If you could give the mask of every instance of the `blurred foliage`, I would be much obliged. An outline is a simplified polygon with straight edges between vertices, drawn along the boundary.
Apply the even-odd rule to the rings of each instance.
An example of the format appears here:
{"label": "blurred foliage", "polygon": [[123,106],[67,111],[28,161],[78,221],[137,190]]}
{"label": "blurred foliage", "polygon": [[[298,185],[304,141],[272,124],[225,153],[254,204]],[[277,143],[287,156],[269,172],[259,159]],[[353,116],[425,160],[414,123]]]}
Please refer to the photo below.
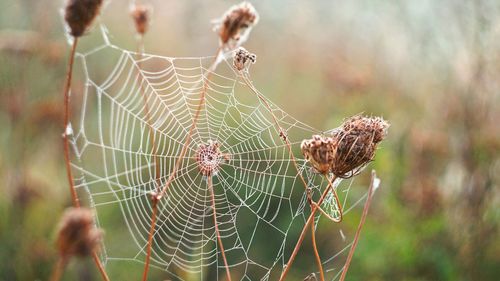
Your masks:
{"label": "blurred foliage", "polygon": [[[348,276],[348,280],[497,280],[500,275],[500,195],[499,191],[500,163],[500,79],[500,4],[494,0],[462,1],[328,1],[287,3],[283,0],[253,2],[261,15],[261,22],[254,30],[246,47],[258,55],[258,63],[251,69],[255,84],[272,100],[298,119],[322,129],[337,127],[343,118],[360,112],[383,116],[392,123],[388,140],[382,145],[372,166],[382,180],[382,187],[376,195]],[[54,230],[63,209],[70,205],[62,152],[62,91],[68,48],[59,12],[61,1],[0,1],[0,148],[0,280],[47,280],[55,259]],[[227,1],[158,1],[150,1],[154,8],[153,23],[145,42],[148,52],[174,56],[210,55],[217,45],[217,39],[210,29],[209,20],[217,17],[231,4]],[[134,49],[135,39],[126,1],[111,1],[100,20],[109,28],[114,40],[125,48]],[[66,274],[67,280],[89,280],[97,275],[91,261],[71,263]],[[131,264],[124,269],[108,268],[121,280],[131,280],[129,276],[140,276],[141,264]],[[301,280],[314,269],[299,265],[289,280]],[[328,228],[319,230],[318,241],[328,241]]]}

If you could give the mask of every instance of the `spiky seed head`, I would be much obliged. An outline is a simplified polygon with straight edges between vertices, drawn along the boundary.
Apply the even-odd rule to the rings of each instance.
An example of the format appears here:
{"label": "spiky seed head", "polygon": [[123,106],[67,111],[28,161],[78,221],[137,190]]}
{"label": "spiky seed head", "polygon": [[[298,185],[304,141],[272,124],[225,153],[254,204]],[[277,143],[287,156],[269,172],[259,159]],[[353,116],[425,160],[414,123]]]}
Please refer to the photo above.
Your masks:
{"label": "spiky seed head", "polygon": [[335,154],[331,168],[331,172],[338,177],[347,178],[354,176],[368,163],[373,160],[377,146],[386,136],[389,123],[382,118],[378,117],[368,117],[357,115],[345,120],[341,127],[332,132],[332,138],[334,142]]}
{"label": "spiky seed head", "polygon": [[57,248],[61,256],[68,258],[74,256],[82,257],[90,255],[95,250],[96,250],[101,240],[102,240],[103,232],[95,227],[93,221],[93,216],[92,211],[86,208],[68,208],[65,212],[60,222],[57,240]]}
{"label": "spiky seed head", "polygon": [[66,23],[69,30],[70,35],[75,37],[79,37],[83,35],[96,17],[99,12],[101,6],[103,1],[101,0],[67,0],[64,11],[64,18]]}
{"label": "spiky seed head", "polygon": [[233,57],[233,64],[235,68],[239,71],[241,71],[247,68],[250,64],[254,64],[256,61],[256,55],[249,52],[244,48],[243,47],[239,47],[237,51],[235,53]]}
{"label": "spiky seed head", "polygon": [[318,135],[313,135],[311,139],[303,140],[301,144],[301,149],[305,159],[311,163],[313,167],[318,173],[325,174],[329,173],[333,161],[335,148],[334,147],[334,140],[330,137],[325,137]]}
{"label": "spiky seed head", "polygon": [[130,13],[132,18],[133,18],[137,34],[143,35],[148,31],[150,16],[152,10],[150,6],[139,4],[135,4],[131,6],[131,8]]}
{"label": "spiky seed head", "polygon": [[224,14],[222,18],[216,21],[216,25],[214,29],[218,34],[220,39],[221,44],[226,46],[232,49],[238,47],[246,40],[252,27],[257,24],[259,17],[257,12],[250,2],[243,2],[238,5],[233,6]]}
{"label": "spiky seed head", "polygon": [[355,116],[348,119],[337,129],[332,132],[332,135],[327,137],[318,135],[313,135],[312,139],[302,140],[301,149],[306,160],[310,162],[315,170],[319,173],[326,174],[331,172],[338,177],[343,178],[348,178],[355,175],[369,162],[373,159],[378,143],[382,141],[386,136],[389,125],[385,120],[379,117],[373,117]]}

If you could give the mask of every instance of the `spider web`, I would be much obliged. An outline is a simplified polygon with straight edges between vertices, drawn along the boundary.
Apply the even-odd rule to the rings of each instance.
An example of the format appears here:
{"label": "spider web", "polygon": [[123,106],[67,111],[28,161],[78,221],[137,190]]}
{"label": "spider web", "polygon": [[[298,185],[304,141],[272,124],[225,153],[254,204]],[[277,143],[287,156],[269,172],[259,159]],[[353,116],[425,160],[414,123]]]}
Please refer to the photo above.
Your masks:
{"label": "spider web", "polygon": [[[286,144],[280,136],[268,108],[251,92],[231,66],[231,62],[224,59],[208,81],[207,74],[214,57],[174,58],[146,54],[140,55],[120,48],[110,43],[105,28],[101,27],[104,44],[76,56],[85,85],[82,95],[73,94],[72,101],[75,110],[69,131],[74,154],[72,166],[76,173],[76,187],[96,213],[96,223],[106,231],[101,258],[104,264],[129,261],[143,264],[146,250],[152,210],[150,196],[152,191],[164,186],[180,153],[192,122],[204,83],[208,82],[206,101],[197,123],[186,155],[170,187],[158,206],[158,218],[152,245],[151,266],[166,272],[175,280],[215,280],[224,274],[224,267],[216,235],[207,180],[198,170],[194,157],[198,146],[211,140],[219,142],[221,151],[229,156],[213,177],[213,185],[218,226],[233,280],[277,280],[286,263],[310,210],[299,172],[306,179],[316,198],[326,186],[328,181],[315,173],[301,157],[297,157],[298,171],[293,165]],[[301,140],[321,132],[296,120],[272,103],[267,101],[281,128],[285,131],[294,151],[298,155]],[[331,232],[331,239],[339,242],[330,251],[320,250],[329,280],[338,278],[344,261],[338,257],[347,251],[350,245],[342,231]],[[340,188],[337,180],[334,185],[340,192],[346,213],[366,197],[365,189],[354,197],[348,195],[352,181]],[[323,206],[336,217],[338,208],[330,195]],[[318,211],[316,227],[320,216]]]}

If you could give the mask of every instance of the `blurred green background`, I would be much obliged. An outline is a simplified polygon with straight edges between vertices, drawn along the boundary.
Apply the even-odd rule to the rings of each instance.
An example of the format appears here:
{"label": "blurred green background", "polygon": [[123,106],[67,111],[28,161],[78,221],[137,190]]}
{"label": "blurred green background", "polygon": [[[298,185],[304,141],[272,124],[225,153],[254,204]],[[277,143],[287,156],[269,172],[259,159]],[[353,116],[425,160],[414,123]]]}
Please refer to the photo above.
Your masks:
{"label": "blurred green background", "polygon": [[[362,112],[382,116],[392,123],[389,134],[371,167],[376,168],[383,185],[376,194],[348,275],[348,280],[498,280],[500,276],[500,194],[499,190],[500,168],[500,4],[497,0],[459,1],[291,1],[252,1],[261,16],[245,47],[258,55],[258,63],[252,66],[252,77],[257,87],[271,100],[297,119],[323,130],[337,127],[345,117]],[[62,91],[69,48],[65,36],[60,11],[63,1],[1,0],[0,5],[0,252],[0,280],[47,280],[56,257],[54,248],[55,228],[64,208],[70,205],[62,151]],[[151,27],[145,39],[145,48],[149,53],[172,56],[211,56],[219,43],[209,21],[220,16],[234,1],[212,1],[150,0],[154,10]],[[128,14],[129,2],[116,0],[109,3],[98,20],[108,27],[114,43],[126,49],[135,49],[133,24]],[[99,280],[91,260],[69,264],[67,280]],[[117,270],[125,280],[136,280],[143,268],[139,265]],[[301,280],[315,269],[299,265],[289,280]],[[328,241],[328,227],[323,227],[318,233],[318,241]],[[365,170],[358,184],[366,187],[368,174]],[[155,271],[152,280],[164,280],[166,276]]]}

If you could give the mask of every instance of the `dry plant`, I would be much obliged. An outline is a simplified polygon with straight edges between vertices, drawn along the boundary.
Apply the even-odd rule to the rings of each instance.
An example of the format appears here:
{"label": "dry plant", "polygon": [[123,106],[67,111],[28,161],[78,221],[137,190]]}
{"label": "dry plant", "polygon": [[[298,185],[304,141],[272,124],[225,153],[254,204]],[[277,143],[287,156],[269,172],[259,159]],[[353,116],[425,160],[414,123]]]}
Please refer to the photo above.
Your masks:
{"label": "dry plant", "polygon": [[92,211],[86,208],[68,208],[65,212],[60,222],[57,239],[57,248],[59,256],[58,261],[53,270],[51,281],[58,281],[62,276],[64,270],[69,260],[73,257],[86,257],[92,255],[96,250],[102,238],[103,232],[95,227],[93,220],[93,216]]}
{"label": "dry plant", "polygon": [[[287,274],[296,256],[305,236],[307,229],[313,222],[316,211],[320,210],[326,217],[335,222],[341,222],[342,218],[342,207],[332,183],[338,178],[345,178],[357,175],[367,163],[373,160],[378,143],[385,138],[389,124],[381,118],[373,117],[354,116],[346,120],[341,127],[333,131],[330,137],[315,136],[311,139],[303,141],[301,147],[305,158],[310,161],[314,169],[323,174],[328,181],[328,185],[317,203],[310,199],[311,207],[311,213],[303,228],[302,232],[283,273],[279,280],[285,280]],[[363,216],[346,264],[343,269],[341,280],[343,280],[348,269],[352,255],[356,246],[360,231],[368,210],[375,178],[375,174],[373,173],[368,198],[363,212]],[[340,214],[338,218],[334,218],[328,215],[320,206],[330,191],[333,193]],[[316,247],[315,236],[315,232],[312,230],[312,242],[316,259],[320,273],[320,280],[324,280],[324,274],[322,268],[322,264]]]}
{"label": "dry plant", "polygon": [[[136,65],[137,69],[137,80],[142,74],[142,59],[144,55],[144,37],[149,27],[152,8],[149,6],[135,2],[130,9],[130,15],[134,23],[136,34],[138,39],[137,46],[137,61]],[[157,154],[157,151],[154,134],[154,130],[152,126],[152,122],[148,99],[144,85],[141,82],[140,89],[140,93],[142,97],[145,109],[146,120],[149,136],[151,140],[151,145],[153,157],[155,165],[155,180],[157,188],[159,188],[161,184],[160,179],[160,166]],[[154,192],[151,197],[153,208],[151,218],[151,224],[148,239],[148,246],[146,250],[147,251],[142,280],[147,280],[149,270],[149,266],[152,248],[153,237],[156,223],[157,215],[158,194]]]}
{"label": "dry plant", "polygon": [[[303,155],[312,165],[317,172],[324,175],[328,184],[318,202],[313,201],[307,184],[300,170],[285,131],[281,127],[269,103],[253,84],[248,75],[249,66],[256,61],[256,56],[240,46],[233,56],[233,65],[246,85],[259,99],[271,114],[278,132],[288,148],[289,155],[308,194],[308,200],[311,207],[311,213],[305,224],[290,258],[281,276],[280,281],[285,279],[302,243],[308,228],[313,221],[317,210],[336,223],[341,223],[343,214],[342,206],[333,184],[337,178],[349,178],[356,175],[374,158],[377,145],[385,138],[389,124],[383,119],[379,117],[366,117],[358,115],[348,119],[337,129],[332,132],[331,136],[326,137],[314,135],[312,139],[304,140],[301,145]],[[322,203],[330,191],[332,192],[339,211],[339,218],[333,218],[320,207]],[[369,198],[363,212],[363,217],[361,222],[348,258],[342,274],[342,281],[345,276],[353,253],[356,246],[360,231],[367,213],[371,199]],[[320,280],[324,281],[324,274],[321,259],[317,250],[314,227],[311,227],[312,244],[320,276]],[[370,197],[375,176],[373,171],[369,194]]]}
{"label": "dry plant", "polygon": [[[69,141],[68,137],[72,135],[73,133],[69,120],[70,118],[69,102],[73,67],[78,40],[88,29],[98,14],[102,4],[102,0],[89,0],[85,1],[77,0],[68,0],[64,9],[64,19],[67,25],[67,31],[73,38],[68,65],[67,75],[64,90],[64,131],[63,135],[64,147],[64,152],[66,168],[72,200],[74,207],[79,208],[80,205],[77,193],[74,185],[74,181],[71,169]],[[91,254],[104,280],[109,280],[109,279],[94,249]]]}
{"label": "dry plant", "polygon": [[[210,79],[217,66],[227,54],[233,54],[233,65],[244,83],[255,95],[271,114],[277,132],[287,148],[289,156],[305,189],[311,212],[282,274],[280,280],[285,279],[301,246],[308,228],[311,227],[312,244],[321,281],[325,280],[321,259],[317,249],[315,231],[312,225],[316,212],[319,211],[332,221],[338,223],[342,221],[342,207],[334,185],[335,179],[354,177],[374,158],[377,145],[385,138],[389,124],[381,118],[375,117],[354,116],[346,120],[343,125],[327,136],[313,135],[312,139],[304,140],[300,147],[306,160],[311,163],[315,171],[325,177],[328,184],[317,202],[313,201],[311,192],[298,164],[286,132],[280,125],[270,103],[255,87],[249,77],[248,70],[251,63],[256,63],[256,56],[239,46],[248,38],[250,30],[258,21],[259,17],[254,7],[248,1],[232,7],[217,21],[214,30],[218,33],[220,43],[213,61],[202,78],[203,84],[200,93],[200,99],[180,152],[176,159],[165,184],[160,183],[160,170],[148,99],[143,83],[140,90],[144,105],[154,159],[156,176],[156,188],[151,194],[152,207],[142,280],[147,281],[158,213],[158,203],[165,197],[181,166],[187,152],[201,112],[204,107]],[[70,256],[91,254],[104,280],[109,280],[96,253],[96,245],[101,237],[101,232],[93,228],[92,214],[85,209],[69,210],[62,223],[58,241],[60,259],[54,271],[53,280],[58,280]],[[78,38],[83,35],[98,13],[102,0],[92,0],[84,1],[72,0],[67,2],[65,14],[69,34],[74,38],[72,45],[64,94],[65,113],[64,118],[65,131],[64,136],[64,148],[67,171],[73,203],[76,208],[80,207],[71,172],[68,137],[73,133],[69,121],[69,95],[73,65]],[[223,261],[227,280],[232,280],[217,221],[217,213],[212,178],[219,170],[220,164],[229,157],[221,153],[219,145],[215,140],[204,144],[199,144],[195,158],[199,171],[206,179],[210,196],[215,232]],[[137,48],[137,76],[141,75],[141,62],[144,55],[144,38],[149,26],[151,7],[135,3],[131,8],[130,14],[134,22],[138,39]],[[371,199],[377,180],[373,171],[372,178],[361,220],[347,260],[342,272],[341,281],[345,277],[370,205]],[[332,217],[320,207],[330,191],[332,193],[339,212],[339,217]],[[317,275],[311,274],[307,280],[315,280]]]}

